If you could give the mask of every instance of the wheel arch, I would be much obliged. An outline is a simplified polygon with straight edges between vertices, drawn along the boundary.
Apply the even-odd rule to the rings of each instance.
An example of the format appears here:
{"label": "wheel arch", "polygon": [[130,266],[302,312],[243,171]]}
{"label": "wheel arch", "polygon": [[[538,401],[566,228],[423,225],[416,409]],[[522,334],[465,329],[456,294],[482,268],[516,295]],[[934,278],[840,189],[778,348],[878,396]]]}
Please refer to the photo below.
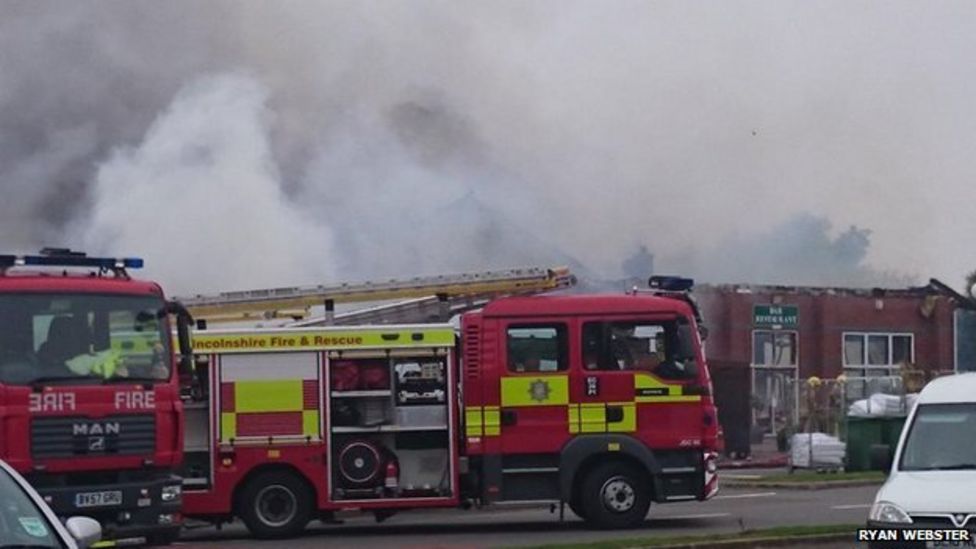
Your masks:
{"label": "wheel arch", "polygon": [[651,482],[652,490],[651,498],[655,501],[660,493],[659,479],[660,467],[652,451],[639,441],[626,435],[599,434],[577,436],[564,446],[560,456],[560,496],[563,501],[572,501],[586,473],[596,465],[611,459],[628,463],[647,475]]}
{"label": "wheel arch", "polygon": [[317,506],[318,496],[315,484],[298,468],[288,463],[265,463],[254,467],[245,474],[234,488],[231,499],[232,512],[236,516],[240,516],[241,495],[246,487],[258,477],[264,474],[274,472],[279,472],[291,474],[303,482],[311,495],[313,503]]}

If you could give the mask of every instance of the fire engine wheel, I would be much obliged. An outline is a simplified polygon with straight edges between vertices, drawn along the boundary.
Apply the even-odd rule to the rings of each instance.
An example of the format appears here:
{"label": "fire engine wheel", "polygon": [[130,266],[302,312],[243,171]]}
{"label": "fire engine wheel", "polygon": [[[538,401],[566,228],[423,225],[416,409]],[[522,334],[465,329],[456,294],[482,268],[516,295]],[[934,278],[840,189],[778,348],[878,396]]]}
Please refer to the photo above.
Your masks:
{"label": "fire engine wheel", "polygon": [[314,504],[312,493],[304,480],[292,473],[284,471],[275,471],[261,474],[249,481],[241,493],[238,504],[239,514],[250,532],[256,537],[268,539],[294,536],[302,532],[311,518]]}
{"label": "fire engine wheel", "polygon": [[575,497],[569,501],[568,504],[572,512],[580,518],[585,520],[586,518],[585,512],[581,503],[578,497]]}
{"label": "fire engine wheel", "polygon": [[594,526],[603,529],[630,528],[640,525],[646,517],[650,503],[649,480],[633,467],[619,462],[612,462],[599,465],[584,478],[581,494],[583,517]]}

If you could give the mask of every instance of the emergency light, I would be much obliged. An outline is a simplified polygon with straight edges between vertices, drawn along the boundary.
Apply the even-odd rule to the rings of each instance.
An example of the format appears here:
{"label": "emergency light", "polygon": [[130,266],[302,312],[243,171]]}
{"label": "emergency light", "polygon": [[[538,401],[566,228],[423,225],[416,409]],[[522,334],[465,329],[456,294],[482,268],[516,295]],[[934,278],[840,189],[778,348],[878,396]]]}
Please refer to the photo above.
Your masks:
{"label": "emergency light", "polygon": [[97,268],[105,270],[132,269],[138,269],[144,267],[144,261],[140,258],[108,258],[88,257],[84,252],[77,252],[66,249],[56,249],[46,248],[40,251],[40,255],[28,255],[24,256],[10,255],[0,255],[0,268],[6,268],[18,266],[65,267],[82,267]]}

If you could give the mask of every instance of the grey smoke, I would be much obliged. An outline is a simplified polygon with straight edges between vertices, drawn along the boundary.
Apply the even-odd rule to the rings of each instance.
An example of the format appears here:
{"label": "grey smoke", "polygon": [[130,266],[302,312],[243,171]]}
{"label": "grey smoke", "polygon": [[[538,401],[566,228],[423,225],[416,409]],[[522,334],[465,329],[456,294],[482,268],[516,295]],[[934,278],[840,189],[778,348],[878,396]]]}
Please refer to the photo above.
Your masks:
{"label": "grey smoke", "polygon": [[183,89],[159,119],[150,127],[143,141],[136,147],[118,149],[98,168],[91,191],[93,205],[72,233],[79,235],[82,248],[107,253],[112,250],[140,250],[150,265],[173,265],[162,270],[171,286],[208,293],[228,288],[269,287],[291,278],[293,284],[309,284],[332,277],[335,271],[327,261],[316,260],[333,256],[329,229],[284,195],[268,137],[267,92],[251,79],[237,74],[202,79]]}
{"label": "grey smoke", "polygon": [[707,282],[725,282],[796,285],[826,285],[864,287],[871,286],[903,286],[915,283],[915,278],[909,273],[896,273],[879,271],[864,263],[869,251],[871,231],[853,225],[831,238],[831,224],[826,218],[802,213],[787,221],[771,228],[766,233],[744,239],[733,237],[722,242],[712,252],[713,261],[709,262],[707,269],[701,269],[699,276]]}
{"label": "grey smoke", "polygon": [[624,259],[621,266],[624,275],[629,278],[638,280],[645,279],[652,274],[656,274],[654,267],[654,256],[645,245],[641,245],[636,252]]}
{"label": "grey smoke", "polygon": [[973,96],[976,74],[967,69],[976,38],[968,27],[976,9],[969,3],[942,2],[921,11],[911,2],[851,6],[846,2],[604,3],[552,1],[504,4],[429,1],[369,3],[111,2],[5,1],[0,22],[0,217],[4,248],[25,252],[44,244],[78,244],[93,251],[146,255],[151,274],[179,293],[352,278],[417,274],[533,262],[576,261],[597,276],[620,277],[622,263],[642,244],[654,254],[654,268],[705,279],[872,285],[911,276],[939,276],[956,285],[976,262],[976,251],[965,243],[976,227],[971,211]]}

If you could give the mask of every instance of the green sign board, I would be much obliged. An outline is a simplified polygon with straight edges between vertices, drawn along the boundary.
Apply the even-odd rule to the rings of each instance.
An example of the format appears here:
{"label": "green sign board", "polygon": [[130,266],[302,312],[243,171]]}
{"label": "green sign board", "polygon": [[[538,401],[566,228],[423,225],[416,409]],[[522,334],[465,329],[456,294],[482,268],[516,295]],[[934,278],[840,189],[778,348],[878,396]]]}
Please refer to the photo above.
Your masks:
{"label": "green sign board", "polygon": [[794,328],[798,326],[798,307],[794,305],[755,305],[753,312],[753,322],[754,326],[785,328]]}

